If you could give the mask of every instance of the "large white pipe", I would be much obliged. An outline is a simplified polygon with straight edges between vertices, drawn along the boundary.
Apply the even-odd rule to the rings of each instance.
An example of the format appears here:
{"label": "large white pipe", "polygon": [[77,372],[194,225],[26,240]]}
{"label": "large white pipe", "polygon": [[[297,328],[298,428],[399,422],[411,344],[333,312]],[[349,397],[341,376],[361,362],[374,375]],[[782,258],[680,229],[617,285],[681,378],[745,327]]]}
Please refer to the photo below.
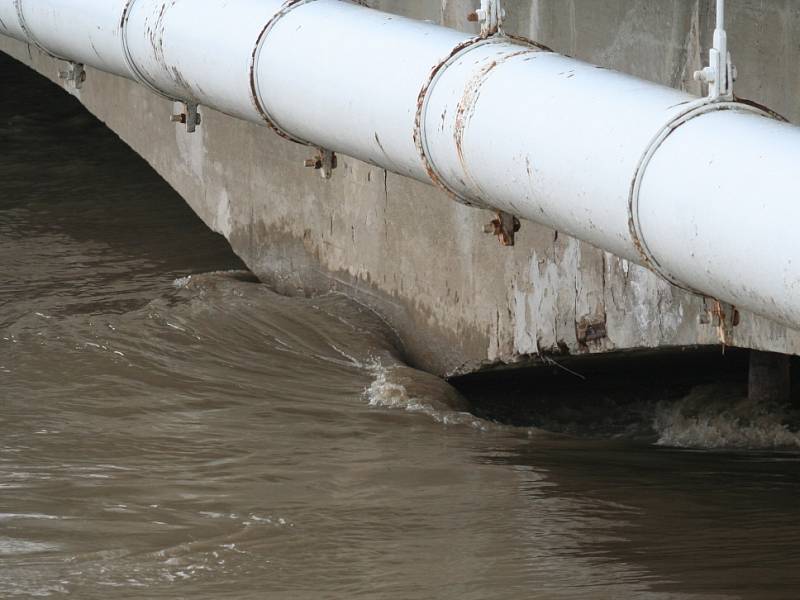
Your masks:
{"label": "large white pipe", "polygon": [[268,123],[288,137],[342,153],[420,180],[435,183],[463,202],[494,208],[556,228],[632,261],[646,265],[674,283],[796,327],[800,327],[800,246],[796,243],[800,206],[796,199],[796,163],[800,155],[800,129],[777,120],[763,110],[739,103],[701,101],[688,94],[575,60],[509,38],[475,39],[457,31],[333,0],[0,0],[0,33],[34,44],[52,54],[137,80],[167,97],[204,105],[253,122]]}

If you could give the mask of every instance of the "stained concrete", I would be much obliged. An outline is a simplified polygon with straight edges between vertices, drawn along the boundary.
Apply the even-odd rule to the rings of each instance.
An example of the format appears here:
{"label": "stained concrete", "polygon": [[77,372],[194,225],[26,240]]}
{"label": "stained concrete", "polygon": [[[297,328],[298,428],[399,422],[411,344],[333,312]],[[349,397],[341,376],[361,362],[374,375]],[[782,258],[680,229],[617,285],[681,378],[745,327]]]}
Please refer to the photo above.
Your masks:
{"label": "stained concrete", "polygon": [[[309,150],[279,138],[269,131],[203,107],[203,124],[193,136],[169,122],[174,105],[130,81],[90,69],[83,90],[72,92],[172,185],[210,227],[228,237],[234,249],[260,278],[289,295],[341,291],[374,308],[401,335],[410,363],[446,377],[496,365],[534,363],[544,357],[721,344],[721,330],[708,315],[706,300],[670,286],[648,271],[553,230],[525,221],[514,248],[504,248],[482,231],[491,213],[458,205],[436,189],[343,156],[332,180],[325,181],[301,165]],[[699,93],[691,74],[702,65],[713,27],[713,1],[703,0],[507,0],[507,31],[533,38],[560,52],[665,84]],[[730,40],[740,74],[737,93],[767,105],[796,122],[800,118],[799,87],[800,7],[792,0],[729,0]],[[739,324],[725,335],[728,345],[800,355],[800,333],[743,312]],[[469,31],[476,30],[464,17],[477,2],[464,0],[368,0],[371,6]],[[61,66],[35,49],[2,37],[0,48],[54,80]]]}

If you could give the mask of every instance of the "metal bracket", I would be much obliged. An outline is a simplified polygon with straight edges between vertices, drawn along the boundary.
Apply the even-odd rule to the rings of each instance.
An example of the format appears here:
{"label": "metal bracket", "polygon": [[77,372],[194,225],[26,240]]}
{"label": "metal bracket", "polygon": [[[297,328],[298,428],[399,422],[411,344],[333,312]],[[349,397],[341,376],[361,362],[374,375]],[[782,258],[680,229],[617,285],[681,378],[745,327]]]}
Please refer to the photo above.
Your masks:
{"label": "metal bracket", "polygon": [[716,9],[716,25],[714,33],[713,47],[709,50],[709,65],[703,69],[694,73],[694,79],[708,85],[708,97],[713,100],[725,100],[730,101],[734,99],[733,87],[738,74],[736,68],[733,64],[731,55],[728,48],[727,34],[725,28],[725,0],[717,0]]}
{"label": "metal bracket", "polygon": [[467,19],[471,22],[481,22],[481,38],[487,38],[499,34],[503,35],[503,20],[506,15],[505,10],[502,8],[500,0],[481,0],[480,8],[468,14]]}
{"label": "metal bracket", "polygon": [[59,79],[71,84],[76,89],[81,89],[82,86],[86,79],[86,72],[83,63],[68,62],[66,70],[59,71],[58,75]]}
{"label": "metal bracket", "polygon": [[[480,38],[484,40],[497,36],[504,36],[503,23],[506,13],[501,4],[501,0],[481,0],[480,7],[467,15],[467,20],[471,22],[479,22],[481,26]],[[495,235],[503,246],[510,247],[515,245],[515,234],[521,229],[521,222],[515,215],[501,211],[496,211],[496,218],[484,227],[484,233]]]}
{"label": "metal bracket", "polygon": [[502,245],[508,247],[515,245],[515,235],[521,228],[521,222],[517,217],[502,211],[497,211],[497,217],[484,227],[484,233],[491,234],[497,236]]}
{"label": "metal bracket", "polygon": [[171,116],[171,121],[175,123],[185,124],[187,133],[193,133],[196,131],[196,127],[201,124],[201,116],[198,110],[198,103],[184,102],[183,104],[184,108],[182,112]]}
{"label": "metal bracket", "polygon": [[734,334],[734,329],[739,326],[741,319],[740,313],[736,307],[732,305],[712,298],[704,297],[704,311],[700,316],[700,323],[714,326],[717,330],[718,335],[724,352],[725,348],[733,344]]}
{"label": "metal bracket", "polygon": [[327,180],[331,178],[333,170],[337,168],[338,159],[335,152],[322,148],[317,148],[317,153],[312,157],[304,161],[304,166],[308,168],[313,168],[320,171],[322,178]]}

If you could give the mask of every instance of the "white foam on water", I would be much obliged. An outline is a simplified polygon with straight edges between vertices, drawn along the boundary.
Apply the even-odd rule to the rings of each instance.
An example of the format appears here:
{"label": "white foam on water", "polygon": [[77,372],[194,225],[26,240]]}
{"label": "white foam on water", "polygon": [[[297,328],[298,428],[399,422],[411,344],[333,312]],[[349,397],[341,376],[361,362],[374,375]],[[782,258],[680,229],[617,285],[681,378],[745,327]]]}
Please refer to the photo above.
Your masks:
{"label": "white foam on water", "polygon": [[7,537],[0,537],[0,556],[10,556],[24,554],[29,554],[54,551],[59,549],[57,545],[36,542]]}
{"label": "white foam on water", "polygon": [[400,364],[387,367],[377,360],[363,366],[373,375],[373,382],[362,392],[370,407],[379,408],[397,409],[425,415],[437,423],[447,426],[465,426],[484,432],[508,428],[477,417],[466,410],[467,404],[462,396],[444,380]]}
{"label": "white foam on water", "polygon": [[178,278],[173,281],[173,286],[177,289],[181,289],[187,287],[192,279],[192,275],[187,276]]}
{"label": "white foam on water", "polygon": [[63,517],[52,515],[37,513],[0,513],[0,521],[16,519],[31,519],[54,520],[66,519],[68,517]]}
{"label": "white foam on water", "polygon": [[[397,366],[385,367],[380,361],[373,361],[363,366],[373,375],[373,381],[364,391],[364,396],[370,406],[376,408],[383,408],[400,409],[414,413],[421,413],[431,417],[434,421],[447,425],[468,425],[483,430],[487,424],[468,413],[455,410],[448,407],[446,402],[434,400],[417,393],[410,391],[403,381],[401,371],[403,367]],[[441,380],[442,386],[448,385]],[[458,396],[454,389],[453,395]]]}
{"label": "white foam on water", "polygon": [[656,408],[652,425],[659,437],[657,445],[704,449],[751,449],[755,450],[800,449],[800,432],[792,430],[786,422],[786,413],[780,406],[755,402],[712,387],[697,387],[687,396],[675,402],[659,404]]}

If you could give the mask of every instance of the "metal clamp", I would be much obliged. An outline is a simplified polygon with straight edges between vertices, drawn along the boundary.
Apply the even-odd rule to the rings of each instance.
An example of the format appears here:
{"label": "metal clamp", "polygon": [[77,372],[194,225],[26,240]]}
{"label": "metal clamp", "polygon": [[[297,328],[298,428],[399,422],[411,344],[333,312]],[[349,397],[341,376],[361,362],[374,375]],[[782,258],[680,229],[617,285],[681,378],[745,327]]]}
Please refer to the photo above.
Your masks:
{"label": "metal clamp", "polygon": [[257,39],[255,47],[251,55],[250,70],[251,99],[256,109],[270,128],[281,137],[302,145],[313,146],[310,142],[294,136],[280,126],[269,112],[261,96],[258,80],[258,66],[263,47],[269,34],[281,19],[296,9],[315,0],[287,0],[283,5],[264,26]]}
{"label": "metal clamp", "polygon": [[741,101],[726,101],[719,99],[703,98],[696,101],[690,102],[662,128],[650,142],[637,166],[629,194],[628,213],[629,230],[633,243],[645,266],[673,285],[690,292],[698,294],[702,293],[682,283],[660,263],[648,246],[640,222],[639,209],[641,186],[649,164],[665,140],[676,130],[690,121],[711,112],[729,110],[748,112],[769,118],[781,120],[780,116],[770,110],[752,103]]}
{"label": "metal clamp", "polygon": [[716,25],[713,40],[713,46],[709,51],[709,65],[694,73],[694,79],[708,85],[708,98],[715,100],[725,100],[730,101],[734,100],[733,85],[738,75],[737,70],[733,63],[728,47],[727,34],[725,28],[725,0],[717,0],[716,9]]}
{"label": "metal clamp", "polygon": [[467,15],[468,22],[481,22],[481,37],[486,38],[503,33],[503,20],[506,15],[505,10],[502,8],[500,0],[481,0],[481,7]]}
{"label": "metal clamp", "polygon": [[33,33],[28,24],[25,15],[23,0],[13,0],[19,24],[23,32],[31,44],[47,56],[58,60],[62,60],[68,63],[66,70],[58,71],[58,78],[72,84],[75,89],[80,89],[87,78],[83,63],[77,63],[66,58],[60,56],[51,51],[40,42]]}
{"label": "metal clamp", "polygon": [[418,96],[414,135],[414,140],[423,165],[433,184],[458,202],[472,207],[489,208],[465,197],[449,185],[442,176],[430,157],[431,153],[428,147],[426,129],[428,103],[433,91],[440,78],[450,65],[457,61],[467,53],[481,45],[489,43],[496,43],[497,39],[486,39],[479,37],[466,40],[457,45],[448,56],[435,65]]}
{"label": "metal clamp", "polygon": [[[449,66],[460,60],[471,51],[484,45],[513,42],[528,47],[508,56],[514,57],[527,52],[553,52],[550,48],[521,37],[505,35],[500,31],[495,36],[470,38],[456,45],[451,52],[433,67],[418,96],[414,132],[414,139],[421,162],[433,185],[443,191],[452,199],[469,207],[490,208],[489,206],[473,198],[468,198],[448,184],[433,160],[428,146],[427,125],[427,118],[429,103],[436,85]],[[486,226],[485,230],[498,236],[504,245],[514,245],[514,234],[519,230],[519,226],[514,224],[516,218],[501,211],[496,219]],[[459,148],[464,134],[463,130],[456,133],[456,144]],[[499,59],[491,64],[492,69],[503,61]]]}
{"label": "metal clamp", "polygon": [[187,133],[193,133],[196,131],[196,127],[201,124],[201,116],[198,110],[198,104],[190,102],[183,102],[183,112],[171,115],[171,121],[175,123],[185,124]]}
{"label": "metal clamp", "polygon": [[17,16],[17,20],[21,29],[28,41],[28,47],[32,44],[41,52],[52,58],[69,62],[69,59],[59,55],[44,47],[35,35],[28,24],[28,21],[25,17],[25,8],[23,4],[23,0],[12,0]]}
{"label": "metal clamp", "polygon": [[479,47],[488,44],[505,43],[510,40],[528,46],[531,51],[549,51],[549,49],[531,41],[516,37],[510,37],[498,35],[490,38],[477,37],[466,40],[454,47],[450,54],[436,64],[431,71],[418,96],[415,120],[414,141],[424,168],[434,185],[445,192],[453,199],[465,205],[473,207],[488,208],[487,206],[464,196],[448,185],[431,158],[431,154],[428,147],[426,130],[428,106],[430,98],[436,85],[449,66],[463,58],[466,54]]}
{"label": "metal clamp", "polygon": [[[255,107],[269,128],[285,139],[305,146],[317,147],[309,141],[294,136],[278,124],[275,118],[270,114],[265,102],[261,96],[258,80],[258,66],[263,48],[268,35],[281,19],[294,10],[316,0],[286,0],[283,5],[266,24],[260,33],[251,57],[250,72],[251,99]],[[324,179],[330,179],[333,171],[337,166],[336,154],[331,150],[319,148],[316,155],[304,161],[305,166],[319,170]],[[351,0],[356,4],[366,7],[365,0]]]}
{"label": "metal clamp", "polygon": [[59,79],[71,84],[74,88],[80,90],[86,79],[86,73],[83,63],[68,62],[66,70],[59,71],[58,75]]}
{"label": "metal clamp", "polygon": [[62,60],[69,60],[55,54],[41,44],[33,33],[28,24],[25,15],[23,0],[13,0],[13,4],[17,15],[18,22],[29,43],[33,45],[42,52],[50,57]]}
{"label": "metal clamp", "polygon": [[169,97],[152,82],[148,78],[144,72],[136,63],[131,52],[128,39],[128,22],[136,0],[126,0],[122,15],[120,26],[120,35],[125,63],[134,79],[139,83],[154,93],[160,96],[173,101],[181,101],[181,99]]}

